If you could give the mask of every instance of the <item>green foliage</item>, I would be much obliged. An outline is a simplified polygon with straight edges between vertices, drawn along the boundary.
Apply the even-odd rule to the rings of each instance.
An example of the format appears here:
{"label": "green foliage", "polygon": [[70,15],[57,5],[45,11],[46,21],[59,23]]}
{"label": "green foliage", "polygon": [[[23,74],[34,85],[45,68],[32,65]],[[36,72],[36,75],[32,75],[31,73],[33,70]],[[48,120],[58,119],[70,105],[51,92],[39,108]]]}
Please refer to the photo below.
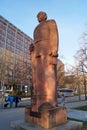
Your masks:
{"label": "green foliage", "polygon": [[83,106],[79,107],[75,108],[75,109],[80,110],[87,111],[87,106]]}

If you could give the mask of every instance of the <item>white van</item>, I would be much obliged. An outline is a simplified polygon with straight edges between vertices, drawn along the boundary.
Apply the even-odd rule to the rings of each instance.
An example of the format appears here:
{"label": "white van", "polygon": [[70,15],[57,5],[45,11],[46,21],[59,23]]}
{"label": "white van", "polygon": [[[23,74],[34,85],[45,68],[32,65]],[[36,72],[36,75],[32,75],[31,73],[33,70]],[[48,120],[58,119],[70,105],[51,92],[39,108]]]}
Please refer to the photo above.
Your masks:
{"label": "white van", "polygon": [[58,96],[61,97],[62,95],[63,94],[65,95],[63,96],[69,97],[70,96],[74,96],[73,89],[66,88],[62,88],[58,90]]}

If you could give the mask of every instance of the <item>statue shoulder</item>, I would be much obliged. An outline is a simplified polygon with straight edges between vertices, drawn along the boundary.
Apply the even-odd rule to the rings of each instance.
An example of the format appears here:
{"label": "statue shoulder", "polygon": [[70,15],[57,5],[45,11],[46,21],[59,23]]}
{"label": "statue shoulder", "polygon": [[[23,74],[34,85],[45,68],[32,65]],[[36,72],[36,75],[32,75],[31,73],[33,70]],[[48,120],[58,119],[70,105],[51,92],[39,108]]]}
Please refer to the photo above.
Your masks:
{"label": "statue shoulder", "polygon": [[56,21],[53,19],[47,20],[47,22],[51,24],[56,24]]}
{"label": "statue shoulder", "polygon": [[54,27],[56,27],[57,26],[55,20],[53,19],[49,19],[51,20],[47,20],[48,25]]}

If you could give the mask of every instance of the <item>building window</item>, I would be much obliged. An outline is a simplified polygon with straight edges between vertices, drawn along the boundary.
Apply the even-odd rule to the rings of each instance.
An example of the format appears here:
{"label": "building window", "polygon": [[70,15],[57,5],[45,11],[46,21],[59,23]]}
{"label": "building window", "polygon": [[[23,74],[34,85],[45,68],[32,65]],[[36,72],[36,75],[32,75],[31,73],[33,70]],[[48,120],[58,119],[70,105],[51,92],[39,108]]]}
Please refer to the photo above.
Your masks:
{"label": "building window", "polygon": [[19,44],[16,44],[16,48],[20,49],[18,48],[20,47]]}
{"label": "building window", "polygon": [[2,30],[2,35],[6,35],[6,31]]}
{"label": "building window", "polygon": [[0,42],[0,46],[3,47],[5,46],[5,43],[4,42]]}
{"label": "building window", "polygon": [[22,44],[24,44],[22,40],[20,43],[21,46],[25,46]]}
{"label": "building window", "polygon": [[15,36],[15,32],[13,30],[12,35]]}
{"label": "building window", "polygon": [[24,49],[24,53],[26,53],[27,49],[25,47]]}
{"label": "building window", "polygon": [[15,36],[15,34],[14,30],[9,27],[8,28],[8,33],[13,34],[11,35]]}
{"label": "building window", "polygon": [[11,40],[10,42],[10,39],[7,39],[7,43],[10,44]]}
{"label": "building window", "polygon": [[6,47],[9,51],[10,49],[10,45],[6,45]]}
{"label": "building window", "polygon": [[21,40],[22,39],[20,35],[21,34],[17,34],[17,39]]}
{"label": "building window", "polygon": [[23,55],[23,53],[24,52],[20,51],[20,54]]}
{"label": "building window", "polygon": [[24,57],[27,57],[26,53],[24,53]]}
{"label": "building window", "polygon": [[20,46],[20,50],[23,51],[24,50],[23,46]]}
{"label": "building window", "polygon": [[13,36],[11,36],[13,42],[14,41],[15,43],[15,37]]}
{"label": "building window", "polygon": [[5,41],[5,36],[2,35],[2,41],[6,42]]}
{"label": "building window", "polygon": [[8,32],[11,33],[11,29],[9,28],[8,27]]}
{"label": "building window", "polygon": [[19,45],[20,52],[22,49],[22,47],[23,46]]}
{"label": "building window", "polygon": [[0,28],[2,26],[2,22],[0,22]]}
{"label": "building window", "polygon": [[6,29],[6,25],[3,25],[2,27],[5,31]]}
{"label": "building window", "polygon": [[7,36],[10,40],[11,38],[11,34],[8,33]]}
{"label": "building window", "polygon": [[4,52],[3,51],[2,47],[1,49],[0,47],[0,53]]}
{"label": "building window", "polygon": [[15,42],[11,41],[13,42],[11,43],[13,47],[15,46]]}
{"label": "building window", "polygon": [[14,47],[12,47],[12,51],[14,54]]}
{"label": "building window", "polygon": [[19,52],[19,50],[17,48],[16,51],[17,55]]}
{"label": "building window", "polygon": [[28,44],[28,49],[30,46],[30,44]]}

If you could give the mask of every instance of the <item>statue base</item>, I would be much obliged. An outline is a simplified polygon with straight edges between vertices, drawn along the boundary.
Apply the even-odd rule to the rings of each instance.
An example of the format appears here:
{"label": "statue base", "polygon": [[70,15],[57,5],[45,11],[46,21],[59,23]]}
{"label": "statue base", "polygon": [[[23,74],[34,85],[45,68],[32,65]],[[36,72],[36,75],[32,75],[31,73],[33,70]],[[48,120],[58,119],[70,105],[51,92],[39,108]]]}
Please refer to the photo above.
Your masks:
{"label": "statue base", "polygon": [[39,111],[40,112],[35,112],[31,111],[31,108],[27,106],[26,108],[25,106],[25,122],[34,123],[34,124],[42,127],[46,129],[50,129],[61,124],[66,123],[67,119],[67,115],[66,108],[61,107],[57,107],[49,109],[45,109],[45,108]]}

